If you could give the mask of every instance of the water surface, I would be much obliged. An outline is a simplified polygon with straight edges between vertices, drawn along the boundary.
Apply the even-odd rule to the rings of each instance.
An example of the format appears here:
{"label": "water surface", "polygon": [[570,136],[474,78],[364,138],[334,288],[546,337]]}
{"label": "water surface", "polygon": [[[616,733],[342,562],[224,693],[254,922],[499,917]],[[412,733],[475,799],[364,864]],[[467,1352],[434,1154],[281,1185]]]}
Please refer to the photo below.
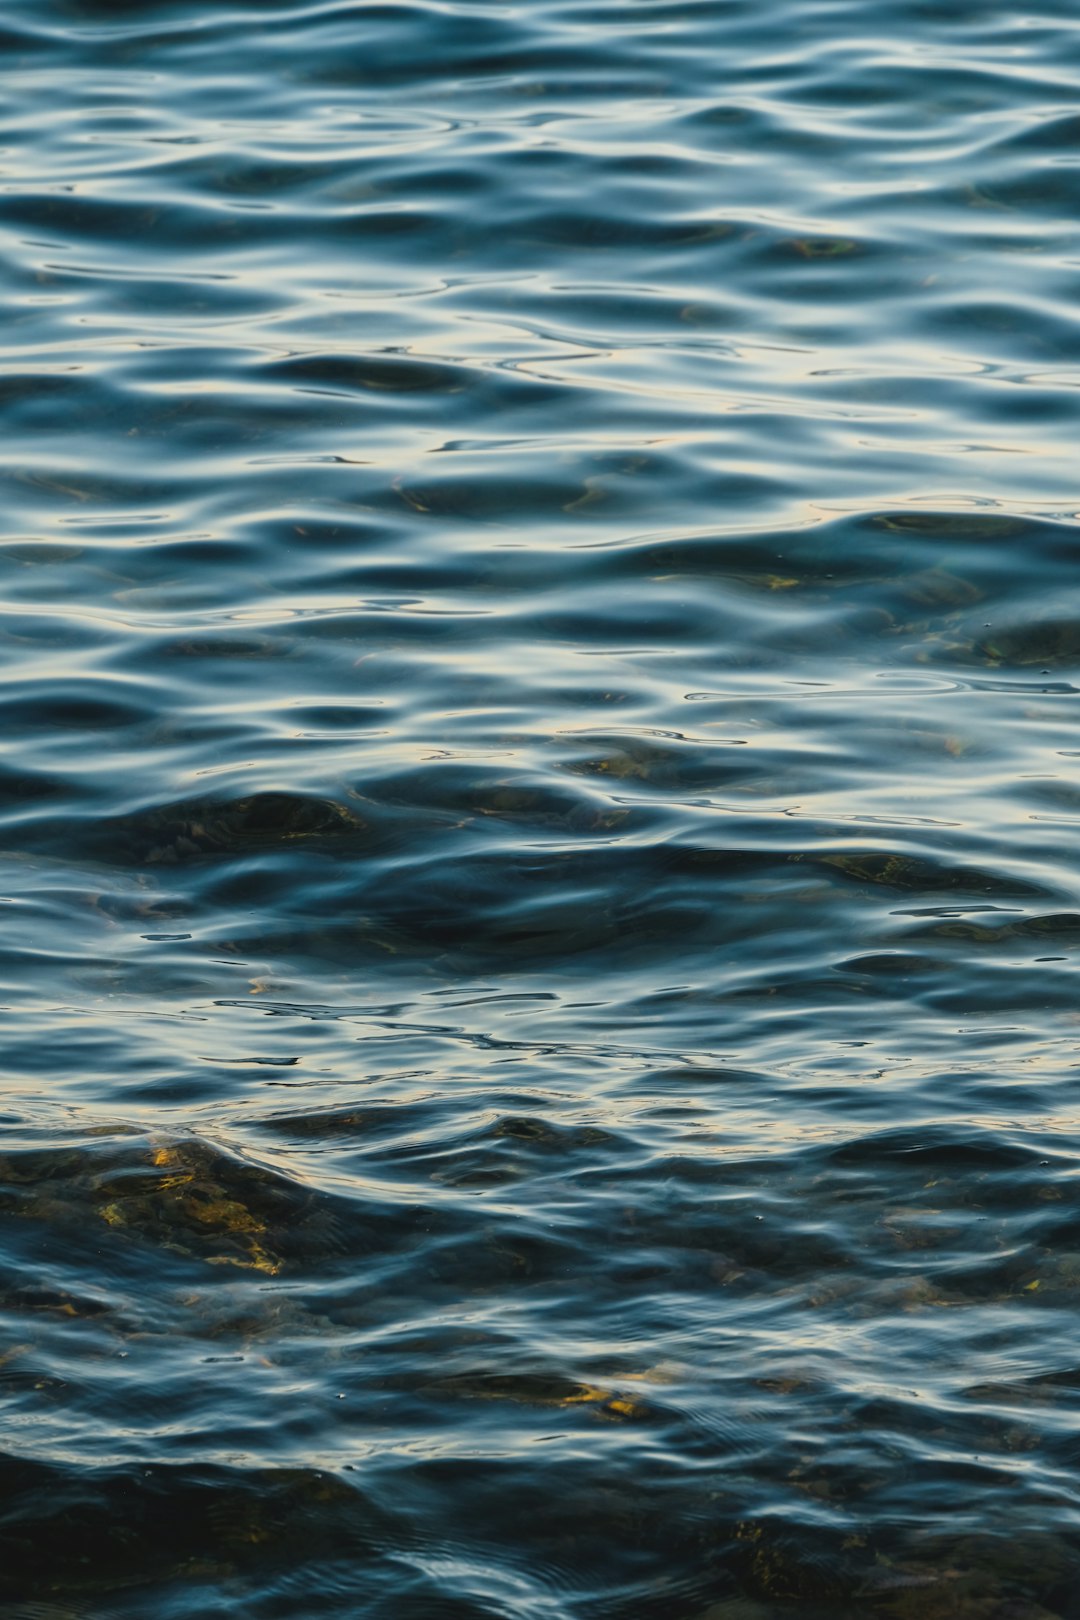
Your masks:
{"label": "water surface", "polygon": [[1080,1614],[1080,1117],[1078,1113],[1079,759],[1080,25],[1068,5],[560,0],[356,4],[354,0],[6,0],[0,12],[0,511],[0,1056],[0,1597],[14,1620],[309,1620],[826,1620],[1067,1620]]}

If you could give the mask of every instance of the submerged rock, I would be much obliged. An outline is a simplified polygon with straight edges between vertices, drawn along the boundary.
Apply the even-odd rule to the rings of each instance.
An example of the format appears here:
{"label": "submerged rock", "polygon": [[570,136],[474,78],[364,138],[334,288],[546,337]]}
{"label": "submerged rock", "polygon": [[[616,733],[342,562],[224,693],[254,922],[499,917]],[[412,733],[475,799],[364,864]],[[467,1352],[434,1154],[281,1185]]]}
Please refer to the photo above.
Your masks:
{"label": "submerged rock", "polygon": [[295,1256],[333,1255],[341,1249],[341,1235],[325,1196],[316,1197],[284,1176],[196,1137],[151,1138],[95,1149],[46,1150],[0,1159],[0,1199],[10,1213],[60,1226],[85,1227],[89,1221],[187,1258],[275,1275]]}
{"label": "submerged rock", "polygon": [[192,799],[152,808],[106,823],[111,852],[139,864],[175,864],[200,857],[292,846],[300,842],[326,846],[345,838],[355,838],[367,831],[367,823],[348,806],[336,800],[284,792],[261,792],[231,800]]}

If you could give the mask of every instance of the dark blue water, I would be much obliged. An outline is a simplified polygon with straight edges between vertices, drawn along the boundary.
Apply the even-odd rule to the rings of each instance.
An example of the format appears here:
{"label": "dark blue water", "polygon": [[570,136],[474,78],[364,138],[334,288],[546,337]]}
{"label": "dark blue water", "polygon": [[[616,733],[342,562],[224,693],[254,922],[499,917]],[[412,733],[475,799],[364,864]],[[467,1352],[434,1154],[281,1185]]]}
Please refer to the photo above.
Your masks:
{"label": "dark blue water", "polygon": [[0,8],[0,1108],[0,1610],[8,1620],[738,1620],[1074,1620],[1080,1613],[1080,859],[1080,17],[1073,6],[837,0],[471,0],[4,0]]}

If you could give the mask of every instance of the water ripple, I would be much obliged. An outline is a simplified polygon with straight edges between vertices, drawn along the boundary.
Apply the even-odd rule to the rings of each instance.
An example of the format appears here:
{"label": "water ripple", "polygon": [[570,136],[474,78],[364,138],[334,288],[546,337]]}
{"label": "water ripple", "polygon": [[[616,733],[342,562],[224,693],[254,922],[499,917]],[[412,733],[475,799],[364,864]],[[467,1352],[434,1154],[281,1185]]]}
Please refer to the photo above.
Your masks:
{"label": "water ripple", "polygon": [[892,0],[870,20],[839,0],[642,0],[547,0],[529,10],[478,0],[255,0],[197,8],[183,0],[8,0],[0,26],[8,74],[0,120],[0,490],[0,998],[4,1011],[0,1152],[0,1598],[15,1620],[371,1615],[396,1620],[770,1620],[781,1615],[1066,1620],[1077,1613],[1077,1025],[1080,601],[1077,585],[1077,20],[1060,0],[1020,13]]}

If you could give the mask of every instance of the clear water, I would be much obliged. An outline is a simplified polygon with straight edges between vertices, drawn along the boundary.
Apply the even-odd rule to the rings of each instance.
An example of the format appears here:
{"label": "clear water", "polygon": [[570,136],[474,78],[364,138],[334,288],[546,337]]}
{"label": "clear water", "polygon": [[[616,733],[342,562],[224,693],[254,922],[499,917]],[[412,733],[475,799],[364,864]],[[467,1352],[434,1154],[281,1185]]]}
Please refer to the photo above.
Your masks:
{"label": "clear water", "polygon": [[769,1620],[787,1615],[1036,1620],[1080,1615],[1080,1019],[1075,964],[1080,942],[1080,460],[1080,20],[1072,6],[708,0],[386,0],[4,0],[0,13],[0,899],[0,1601],[14,1619]]}

